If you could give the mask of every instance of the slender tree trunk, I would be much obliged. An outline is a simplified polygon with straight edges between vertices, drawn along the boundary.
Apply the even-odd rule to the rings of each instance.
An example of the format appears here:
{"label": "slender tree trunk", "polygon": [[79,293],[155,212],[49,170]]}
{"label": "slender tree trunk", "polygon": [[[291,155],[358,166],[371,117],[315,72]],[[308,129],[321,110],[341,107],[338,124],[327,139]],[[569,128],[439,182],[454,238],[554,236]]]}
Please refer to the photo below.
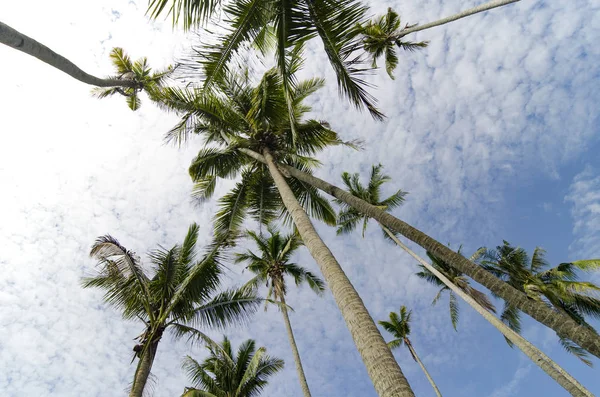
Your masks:
{"label": "slender tree trunk", "polygon": [[303,393],[305,397],[311,397],[311,395],[308,384],[306,379],[301,360],[300,355],[298,350],[293,332],[288,314],[287,308],[285,300],[285,296],[282,294],[280,299],[282,304],[281,309],[288,336],[294,357],[296,368],[301,386]]}
{"label": "slender tree trunk", "polygon": [[[520,335],[507,326],[495,316],[478,303],[470,296],[453,283],[434,267],[411,250],[405,245],[385,226],[381,225],[383,229],[393,241],[403,249],[437,277],[448,287],[465,301],[515,345],[536,364],[573,396],[590,397],[594,396],[575,379],[557,364],[536,347]],[[416,354],[414,354],[415,360],[418,360]],[[426,372],[424,367],[422,365],[423,370]]]}
{"label": "slender tree trunk", "polygon": [[465,17],[478,13],[513,3],[520,0],[494,0],[487,3],[466,10],[454,15],[426,24],[422,25],[418,25],[401,31],[398,37],[399,38],[403,37],[411,33],[431,28],[452,22]]}
{"label": "slender tree trunk", "polygon": [[56,53],[44,45],[12,28],[4,23],[0,22],[0,43],[1,43],[34,57],[56,68],[78,80],[88,84],[100,87],[135,87],[136,83],[132,80],[108,79],[99,78],[86,73],[66,58]]}
{"label": "slender tree trunk", "polygon": [[442,396],[437,386],[421,361],[408,338],[404,338],[404,341],[410,352],[413,358],[419,365],[425,374],[427,378],[432,386],[435,392],[438,397],[442,397]]}
{"label": "slender tree trunk", "polygon": [[321,239],[304,210],[297,200],[275,163],[269,151],[265,149],[263,153],[267,165],[284,204],[291,216],[305,245],[319,266],[346,323],[369,374],[376,391],[380,397],[415,397],[399,366],[357,292],[331,252]]}
{"label": "slender tree trunk", "polygon": [[[283,171],[299,180],[309,184],[340,200],[392,230],[396,231],[471,278],[509,303],[541,323],[554,330],[560,336],[570,339],[592,354],[600,358],[600,336],[588,328],[578,324],[568,316],[564,315],[553,310],[542,303],[528,298],[527,296],[480,267],[424,233],[377,207],[372,205],[340,188],[312,175],[303,172],[293,167],[285,165],[280,165]],[[257,160],[266,163],[265,157],[249,149],[240,149],[240,151]]]}
{"label": "slender tree trunk", "polygon": [[142,397],[145,386],[149,377],[158,346],[158,342],[152,343],[151,344],[147,351],[141,357],[136,370],[132,387],[128,397]]}

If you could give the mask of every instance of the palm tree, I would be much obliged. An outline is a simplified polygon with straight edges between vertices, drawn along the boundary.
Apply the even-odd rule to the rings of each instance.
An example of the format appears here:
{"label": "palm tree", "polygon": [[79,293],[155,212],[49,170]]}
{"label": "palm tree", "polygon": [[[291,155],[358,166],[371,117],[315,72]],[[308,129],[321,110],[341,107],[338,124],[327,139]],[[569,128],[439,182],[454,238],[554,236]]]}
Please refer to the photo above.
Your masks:
{"label": "palm tree", "polygon": [[430,375],[416,353],[409,338],[411,330],[410,327],[410,322],[412,311],[407,311],[406,306],[400,306],[400,315],[394,312],[390,312],[389,317],[390,321],[379,321],[379,324],[388,332],[392,334],[395,339],[389,342],[388,345],[392,350],[401,347],[403,343],[408,348],[410,353],[413,358],[419,365],[425,374],[428,380],[431,384],[437,396],[441,397],[441,393]]}
{"label": "palm tree", "polygon": [[282,313],[295,361],[297,371],[304,397],[310,397],[311,395],[306,379],[290,321],[285,296],[287,292],[286,276],[292,277],[297,287],[305,281],[313,291],[320,295],[324,290],[324,284],[322,280],[302,267],[289,261],[293,254],[302,245],[302,241],[296,233],[283,236],[277,230],[269,228],[270,237],[259,235],[251,231],[247,233],[256,245],[259,251],[258,255],[249,250],[243,253],[236,254],[236,263],[248,263],[247,268],[256,275],[251,283],[266,283],[268,288],[267,299],[273,296],[275,300],[280,303],[279,307]]}
{"label": "palm tree", "polygon": [[[229,75],[218,84],[219,92],[213,90],[165,89],[153,98],[165,108],[179,112],[183,119],[169,134],[180,142],[191,132],[201,133],[212,146],[202,149],[190,167],[190,175],[197,182],[195,192],[197,197],[207,198],[214,194],[217,178],[232,178],[241,173],[241,178],[232,191],[220,200],[221,207],[216,220],[217,231],[235,230],[240,227],[248,210],[263,223],[281,213],[288,214],[309,251],[319,266],[355,342],[377,391],[382,396],[413,396],[409,385],[357,292],[333,255],[317,233],[304,208],[320,218],[335,223],[335,214],[327,202],[319,195],[314,187],[291,178],[289,185],[279,169],[284,164],[294,165],[308,171],[319,162],[311,156],[328,146],[342,143],[337,134],[325,123],[314,120],[299,122],[294,135],[289,122],[282,79],[277,70],[269,70],[257,86],[250,88],[247,79]],[[302,104],[303,99],[323,85],[320,78],[298,83],[291,96],[297,121],[308,111],[308,107]],[[298,52],[291,60],[292,70],[297,70],[301,64]],[[261,153],[267,167],[253,157],[256,152]]]}
{"label": "palm tree", "polygon": [[[554,330],[560,336],[574,341],[582,348],[600,358],[600,338],[598,334],[583,325],[579,324],[567,315],[553,310],[543,303],[530,299],[521,291],[504,282],[492,274],[484,270],[479,266],[423,232],[390,214],[386,211],[373,205],[361,198],[355,196],[341,188],[292,166],[285,164],[278,164],[282,171],[300,182],[313,187],[328,194],[361,213],[374,219],[383,226],[407,238],[488,289],[497,296],[531,316],[532,318]],[[242,147],[240,151],[259,162],[266,164],[266,159],[258,152]]]}
{"label": "palm tree", "polygon": [[201,259],[196,259],[196,245],[199,227],[192,223],[182,244],[167,250],[161,247],[152,251],[149,255],[154,271],[150,276],[144,270],[137,255],[124,247],[110,235],[99,237],[93,245],[89,255],[99,260],[100,271],[97,275],[83,279],[83,288],[98,288],[105,291],[104,300],[122,311],[123,317],[128,320],[136,318],[143,321],[145,330],[137,339],[141,342],[134,347],[135,357],[139,359],[129,397],[141,397],[161,339],[165,330],[170,329],[177,338],[184,336],[203,340],[207,337],[197,327],[219,328],[246,320],[256,309],[261,301],[250,288],[232,289],[218,292],[222,270],[220,259],[222,255],[221,244],[215,242]]}
{"label": "palm tree", "polygon": [[184,359],[183,367],[187,372],[189,377],[194,384],[196,388],[186,388],[182,397],[255,397],[259,395],[267,384],[270,377],[280,371],[284,365],[283,360],[266,355],[266,350],[263,346],[256,350],[255,341],[250,339],[240,345],[235,356],[229,338],[225,337],[220,345],[214,342],[206,344],[209,350],[209,355],[201,364],[189,356]]}
{"label": "palm tree", "polygon": [[[492,313],[496,313],[495,307],[484,293],[471,286],[468,278],[461,272],[453,268],[443,261],[437,258],[429,252],[427,254],[431,262],[431,266],[441,273],[454,284],[481,306]],[[436,304],[443,292],[448,292],[449,298],[449,309],[451,321],[454,329],[457,330],[457,326],[459,317],[459,307],[456,295],[449,287],[425,266],[419,263],[421,271],[416,273],[417,276],[436,286],[441,287],[439,291],[432,302],[432,304]],[[475,260],[473,255],[469,260]],[[461,252],[459,247],[458,253]]]}
{"label": "palm tree", "polygon": [[[130,69],[118,76],[114,76],[106,78],[99,78],[86,73],[69,60],[53,51],[44,45],[1,22],[0,23],[0,43],[4,44],[10,47],[23,52],[40,60],[54,67],[76,79],[87,84],[99,87],[117,87],[124,88],[128,91],[133,90],[134,92],[143,88],[145,84],[152,80],[151,76],[146,73],[144,79],[140,79],[140,75],[136,71]],[[144,61],[143,65],[145,70],[150,71]],[[111,54],[111,58],[116,54],[115,49]]]}
{"label": "palm tree", "polygon": [[[389,76],[394,80],[393,71],[397,65],[399,60],[396,52],[395,47],[412,52],[418,49],[427,47],[428,42],[417,42],[403,41],[400,36],[402,32],[400,28],[401,22],[399,15],[389,7],[386,15],[380,17],[376,20],[372,21],[368,21],[365,25],[358,25],[358,33],[363,36],[363,47],[366,52],[371,55],[372,61],[372,67],[377,68],[377,58],[383,55],[385,63],[386,69]],[[407,24],[406,28],[412,27]]]}
{"label": "palm tree", "polygon": [[[396,235],[383,225],[384,237],[389,238],[418,261],[422,271],[417,275],[438,286],[442,287],[434,299],[434,303],[438,300],[442,292],[447,290],[450,295],[450,312],[453,325],[455,329],[458,318],[458,303],[455,296],[460,297],[502,333],[508,341],[514,342],[530,359],[563,387],[573,395],[584,396],[591,396],[590,392],[571,376],[542,352],[491,314],[496,309],[483,293],[470,286],[468,280],[459,272],[428,252],[429,257],[433,260],[431,264],[419,257],[398,239]],[[382,165],[372,166],[368,187],[362,185],[358,174],[342,173],[342,179],[347,189],[354,197],[359,197],[375,207],[388,211],[402,204],[407,193],[399,190],[386,199],[381,201],[381,186],[392,179],[381,172]],[[343,208],[340,212],[338,234],[343,234],[351,231],[362,222],[363,226],[363,238],[369,218],[343,202],[335,200]],[[479,249],[471,260],[483,252]]]}
{"label": "palm tree", "polygon": [[[547,304],[551,308],[568,316],[581,325],[596,333],[594,329],[586,320],[586,315],[597,319],[600,318],[600,300],[597,296],[600,287],[590,282],[580,281],[578,271],[591,271],[600,269],[600,260],[585,260],[559,264],[551,269],[545,258],[545,251],[537,246],[530,259],[524,249],[511,246],[508,242],[504,241],[502,246],[498,246],[495,250],[485,249],[480,261],[483,268],[527,295],[530,299]],[[520,312],[517,307],[505,303],[501,318],[510,328],[517,332],[521,332]],[[592,367],[592,362],[587,359],[587,352],[567,338],[559,336],[560,343],[567,351],[575,355],[588,365]]]}

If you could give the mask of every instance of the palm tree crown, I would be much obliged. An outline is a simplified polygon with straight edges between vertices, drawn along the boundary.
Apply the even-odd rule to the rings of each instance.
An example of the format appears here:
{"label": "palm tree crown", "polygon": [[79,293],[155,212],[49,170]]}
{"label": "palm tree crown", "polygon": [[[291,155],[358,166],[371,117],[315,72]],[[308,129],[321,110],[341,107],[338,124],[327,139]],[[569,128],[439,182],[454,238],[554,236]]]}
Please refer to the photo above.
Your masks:
{"label": "palm tree crown", "polygon": [[133,81],[136,85],[129,87],[119,87],[103,88],[97,87],[92,90],[93,94],[99,98],[103,98],[117,94],[125,96],[129,108],[134,111],[139,109],[141,105],[141,101],[139,97],[139,92],[143,90],[147,91],[151,93],[158,89],[164,82],[167,76],[173,72],[173,67],[168,67],[165,71],[152,72],[145,57],[133,62],[127,54],[120,48],[117,47],[112,49],[110,56],[112,62],[116,69],[117,74],[108,78],[116,80],[126,80]]}
{"label": "palm tree crown", "polygon": [[247,340],[241,344],[235,355],[229,338],[224,337],[223,342],[219,344],[215,343],[208,343],[209,355],[201,364],[189,356],[184,359],[183,366],[195,387],[186,389],[182,397],[254,397],[259,395],[267,384],[269,378],[281,370],[284,365],[283,360],[266,355],[266,349],[262,347],[256,349],[254,340]]}
{"label": "palm tree crown", "polygon": [[[449,265],[429,252],[426,252],[427,255],[431,261],[431,265],[448,279],[455,285],[472,298],[480,305],[488,311],[495,313],[496,311],[495,307],[484,293],[472,287],[468,278],[463,273]],[[443,292],[447,291],[449,295],[449,309],[452,325],[456,331],[459,315],[459,309],[458,300],[456,294],[436,276],[424,266],[419,264],[421,271],[416,273],[417,276],[436,286],[441,287],[431,304],[436,304]],[[462,252],[459,248],[458,253]],[[471,260],[475,259],[472,256]]]}
{"label": "palm tree crown", "polygon": [[[347,171],[342,174],[342,180],[349,193],[365,201],[370,204],[389,212],[403,203],[408,193],[400,189],[385,199],[381,199],[381,186],[392,179],[390,177],[382,173],[383,166],[380,164],[372,166],[369,182],[366,187],[361,184],[358,172],[350,175]],[[363,238],[370,218],[364,214],[340,200],[336,199],[335,201],[341,208],[338,218],[338,225],[337,234],[345,234],[353,231],[362,221],[362,232]],[[385,232],[384,237],[389,238]]]}
{"label": "palm tree crown", "polygon": [[296,233],[281,235],[279,231],[269,227],[269,238],[248,230],[248,235],[256,245],[259,251],[258,255],[249,250],[243,253],[236,254],[236,263],[248,263],[246,268],[256,275],[251,283],[265,283],[268,288],[267,299],[272,295],[275,299],[280,300],[287,292],[285,276],[290,276],[297,286],[305,282],[316,294],[321,294],[325,289],[323,281],[317,276],[297,264],[290,262],[291,257],[303,243]]}
{"label": "palm tree crown", "polygon": [[[218,233],[238,230],[247,215],[262,224],[267,224],[283,215],[285,221],[289,221],[289,215],[282,202],[266,165],[242,153],[245,148],[261,153],[268,148],[279,163],[292,165],[308,172],[320,163],[313,156],[328,146],[345,144],[326,122],[313,119],[299,122],[293,131],[287,116],[282,81],[276,70],[272,69],[265,73],[260,82],[253,88],[246,74],[234,74],[219,82],[217,91],[165,88],[152,98],[160,105],[183,116],[180,123],[169,133],[169,139],[182,143],[193,133],[201,133],[209,145],[201,150],[190,166],[189,172],[195,184],[193,194],[196,199],[203,201],[213,196],[218,178],[234,178],[241,174],[241,179],[230,192],[219,200],[220,208],[215,218],[215,228]],[[289,184],[296,197],[310,215],[331,225],[335,224],[335,213],[326,199],[314,187],[291,178]],[[323,86],[323,80],[315,78],[299,82],[291,94],[296,119],[300,119],[310,108],[302,103],[305,98]],[[294,71],[302,65],[298,53],[294,60]]]}
{"label": "palm tree crown", "polygon": [[385,330],[393,335],[394,339],[387,344],[392,349],[399,348],[406,341],[409,336],[411,331],[410,322],[412,311],[409,311],[404,305],[400,307],[399,315],[395,312],[390,312],[389,317],[389,321],[379,321],[379,323]]}
{"label": "palm tree crown", "polygon": [[[543,302],[557,311],[567,315],[576,322],[593,330],[586,320],[586,316],[598,319],[600,315],[600,301],[598,294],[600,287],[590,282],[579,280],[579,271],[589,272],[600,269],[600,260],[583,260],[560,264],[551,268],[545,258],[545,251],[537,246],[530,258],[523,248],[514,247],[504,240],[503,245],[490,249],[486,249],[479,262],[483,268],[506,282],[513,287],[523,292],[531,299]],[[505,304],[501,319],[510,327],[517,332],[521,331],[520,311],[511,305]],[[580,358],[586,364],[591,365],[590,361],[586,359],[587,355],[586,351],[575,344],[570,339],[560,338],[560,342],[566,350]]]}
{"label": "palm tree crown", "polygon": [[199,227],[192,223],[182,244],[176,245],[168,250],[161,247],[151,251],[149,255],[153,268],[153,275],[147,274],[140,262],[140,258],[120,244],[116,239],[109,235],[99,237],[93,245],[90,255],[99,261],[100,271],[96,276],[85,278],[82,283],[84,288],[98,288],[105,291],[104,300],[122,311],[123,317],[129,319],[138,318],[144,322],[145,330],[139,338],[141,343],[133,349],[141,359],[150,350],[155,349],[165,330],[171,329],[175,337],[203,338],[206,336],[196,328],[220,328],[246,320],[257,308],[261,301],[250,288],[219,290],[222,267],[221,263],[222,249],[218,243],[213,244],[201,258],[197,258],[196,246]]}
{"label": "palm tree crown", "polygon": [[403,34],[402,30],[417,26],[415,25],[407,25],[401,29],[401,21],[399,15],[389,7],[387,13],[375,20],[369,21],[363,25],[358,24],[358,31],[363,35],[363,48],[372,57],[372,66],[377,68],[377,59],[383,55],[387,73],[394,80],[393,71],[397,66],[399,61],[395,47],[408,51],[413,52],[419,49],[427,47],[428,42],[411,42],[402,40]]}

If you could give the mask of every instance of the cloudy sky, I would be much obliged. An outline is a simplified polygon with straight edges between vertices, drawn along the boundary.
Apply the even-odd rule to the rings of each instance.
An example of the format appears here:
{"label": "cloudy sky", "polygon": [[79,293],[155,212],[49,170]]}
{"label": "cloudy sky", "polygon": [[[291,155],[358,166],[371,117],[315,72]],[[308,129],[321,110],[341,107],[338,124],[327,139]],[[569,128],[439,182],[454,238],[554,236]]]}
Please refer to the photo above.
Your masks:
{"label": "cloudy sky", "polygon": [[[318,43],[308,49],[304,76],[319,75],[328,79],[327,87],[310,99],[316,117],[327,120],[347,139],[364,138],[366,151],[330,150],[318,175],[338,183],[341,171],[366,173],[373,163],[381,162],[398,187],[410,192],[406,203],[396,214],[444,243],[463,244],[466,252],[507,240],[530,251],[537,245],[547,249],[550,263],[600,256],[600,161],[599,157],[600,49],[600,7],[595,0],[525,1],[417,34],[414,40],[430,40],[430,47],[417,53],[403,53],[393,82],[382,70],[371,78],[387,121],[378,124],[339,99],[332,74]],[[141,255],[157,245],[170,246],[181,241],[191,221],[203,225],[203,240],[207,242],[214,203],[198,208],[190,204],[187,166],[201,144],[193,141],[183,150],[163,145],[162,136],[177,120],[146,102],[136,114],[128,110],[122,97],[100,101],[91,97],[89,87],[19,52],[0,46],[0,135],[0,394],[4,396],[121,396],[132,378],[131,350],[141,325],[124,322],[116,311],[102,303],[101,292],[80,289],[80,277],[93,273],[94,263],[86,255],[95,237],[109,233]],[[463,304],[458,333],[451,328],[446,299],[431,307],[436,290],[415,277],[415,261],[383,240],[373,224],[364,240],[358,234],[338,239],[330,228],[317,226],[360,293],[375,320],[404,305],[413,310],[413,344],[444,395],[501,397],[541,395],[562,396],[567,394],[519,351],[510,349],[495,330]],[[89,72],[100,76],[112,72],[108,56],[112,47],[124,47],[134,58],[146,56],[154,67],[164,67],[189,46],[190,40],[166,21],[150,22],[144,16],[146,1],[107,0],[94,2],[33,0],[0,3],[1,21],[39,40]],[[330,294],[320,299],[303,289],[290,291],[288,302],[295,310],[291,318],[314,396],[376,396]],[[279,312],[260,312],[249,326],[225,330],[236,345],[250,336],[287,362],[285,370],[272,381],[264,396],[301,396]],[[176,396],[188,384],[179,364],[186,353],[201,359],[204,351],[164,338],[154,368],[154,396]],[[553,332],[526,318],[523,333],[595,393],[600,393],[596,372],[562,351]],[[439,0],[404,2],[371,1],[373,14],[393,6],[407,23],[427,22],[474,5],[477,1]],[[417,396],[433,396],[432,389],[405,349],[400,349],[395,354]],[[234,267],[224,283],[235,285],[249,278]],[[296,260],[313,270],[317,267],[305,251]],[[232,184],[222,184],[216,195],[226,191]]]}

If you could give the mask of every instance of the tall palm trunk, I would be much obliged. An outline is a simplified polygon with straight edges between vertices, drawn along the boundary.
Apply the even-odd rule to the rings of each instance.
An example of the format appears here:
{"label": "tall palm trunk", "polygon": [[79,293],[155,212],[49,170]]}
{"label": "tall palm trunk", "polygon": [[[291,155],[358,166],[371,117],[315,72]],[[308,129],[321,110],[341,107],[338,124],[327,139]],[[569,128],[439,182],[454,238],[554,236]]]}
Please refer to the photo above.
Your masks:
{"label": "tall palm trunk", "polygon": [[426,24],[414,27],[407,29],[401,31],[398,37],[399,38],[403,37],[411,33],[431,28],[452,22],[465,17],[481,12],[489,10],[495,8],[513,3],[520,0],[494,0],[487,3],[466,10],[454,15]]}
{"label": "tall palm trunk", "polygon": [[[497,329],[508,339],[513,343],[536,364],[573,396],[590,397],[594,396],[576,380],[556,363],[520,335],[511,329],[467,294],[461,289],[453,283],[434,267],[411,250],[405,245],[385,226],[381,225],[383,229],[393,241],[408,253],[445,284],[449,288],[458,295]],[[415,360],[419,360],[414,353]]]}
{"label": "tall palm trunk", "polygon": [[317,233],[308,216],[297,200],[278,168],[268,149],[264,149],[263,154],[267,165],[285,206],[290,213],[296,227],[305,245],[319,266],[346,323],[369,374],[376,391],[380,397],[415,397],[399,366],[357,292],[333,255]]}
{"label": "tall palm trunk", "polygon": [[442,397],[442,396],[437,386],[421,361],[408,338],[404,338],[404,342],[409,350],[413,358],[419,365],[425,374],[427,378],[432,386],[435,392],[438,397]]}
{"label": "tall palm trunk", "polygon": [[[554,330],[558,335],[571,340],[592,354],[600,358],[600,336],[585,326],[580,325],[568,316],[551,309],[543,303],[530,299],[524,294],[475,264],[419,230],[411,226],[381,209],[353,195],[342,189],[314,176],[287,165],[281,165],[282,169],[291,176],[301,181],[311,185],[340,200],[392,230],[396,231],[471,278],[510,304],[516,307],[536,320]],[[257,160],[266,163],[266,159],[258,153],[245,148],[240,151]]]}
{"label": "tall palm trunk", "polygon": [[301,386],[303,393],[305,397],[311,397],[311,395],[308,384],[306,379],[301,360],[289,318],[284,294],[282,294],[280,300],[282,304],[281,309],[289,340],[292,350],[294,357],[296,368]]}
{"label": "tall palm trunk", "polygon": [[0,22],[0,43],[1,43],[34,57],[58,69],[74,78],[87,84],[102,87],[135,87],[136,83],[132,80],[108,79],[99,78],[86,73],[66,58],[56,53],[44,45],[12,28],[4,23]]}
{"label": "tall palm trunk", "polygon": [[132,388],[129,394],[129,397],[142,397],[144,389],[148,380],[156,353],[158,345],[158,340],[157,342],[151,343],[145,353],[143,353],[135,373]]}

